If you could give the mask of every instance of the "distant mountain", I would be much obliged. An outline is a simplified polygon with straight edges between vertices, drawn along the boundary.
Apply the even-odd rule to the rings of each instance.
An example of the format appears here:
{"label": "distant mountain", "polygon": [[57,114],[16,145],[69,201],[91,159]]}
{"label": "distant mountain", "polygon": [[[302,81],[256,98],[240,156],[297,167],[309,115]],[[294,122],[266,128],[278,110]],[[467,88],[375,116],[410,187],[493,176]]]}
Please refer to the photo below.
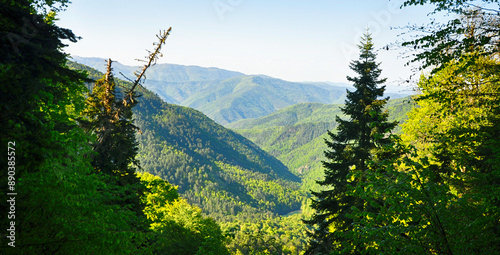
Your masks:
{"label": "distant mountain", "polygon": [[[277,158],[282,162],[294,173],[302,179],[302,191],[317,190],[321,188],[314,182],[323,177],[323,169],[321,161],[325,159],[324,152],[327,148],[323,140],[327,137],[327,130],[335,131],[337,124],[334,117],[338,115],[343,118],[340,108],[341,104],[301,103],[282,109],[267,116],[256,119],[241,120],[227,125],[227,127],[231,128],[254,142],[264,150]],[[390,100],[386,106],[389,113],[389,120],[396,120],[402,122],[406,119],[406,114],[413,106],[409,98],[398,99]],[[401,127],[396,127],[395,132],[399,131]]]}
{"label": "distant mountain", "polygon": [[[328,103],[340,103],[344,101],[346,88],[331,85],[303,83],[290,82],[261,75],[245,75],[241,73],[214,68],[206,68],[194,66],[186,66],[167,64],[159,64],[148,70],[145,87],[156,93],[167,102],[189,107],[199,110],[220,124],[226,124],[243,119],[262,117],[285,107],[299,103],[309,102]],[[73,61],[104,71],[104,59],[94,58],[85,58],[73,56]],[[134,77],[133,72],[139,68],[123,65],[115,61],[114,68],[116,74],[120,72],[129,77]]]}
{"label": "distant mountain", "polygon": [[351,90],[353,89],[353,88],[352,84],[344,83],[323,82],[315,82],[305,81],[307,82],[302,82],[304,83],[316,86],[321,88],[328,89],[334,89],[339,87],[344,88]]}
{"label": "distant mountain", "polygon": [[[326,89],[336,89],[339,87],[345,88],[351,91],[355,90],[352,84],[344,83],[323,82],[303,82],[305,83],[317,86]],[[395,99],[407,97],[413,94],[413,93],[409,91],[403,92],[405,91],[399,91],[395,92],[393,87],[392,91],[388,91],[387,89],[383,96],[385,97],[389,96],[391,99]],[[341,100],[344,101],[344,99]]]}
{"label": "distant mountain", "polygon": [[[188,66],[172,64],[158,64],[148,69],[146,81],[184,82],[199,81],[223,80],[234,77],[244,75],[243,73],[216,68],[212,67],[208,68],[196,66]],[[102,58],[90,58],[86,57],[72,56],[71,60],[95,69],[101,72],[104,72],[106,67],[105,63],[106,59]],[[138,66],[132,66],[124,65],[116,61],[113,64],[113,69],[119,79],[123,79],[119,74],[120,72],[130,78],[135,78],[134,73],[138,70]]]}
{"label": "distant mountain", "polygon": [[[141,162],[142,170],[159,176],[171,183],[178,186],[179,193],[190,202],[199,206],[212,217],[220,219],[242,214],[247,215],[270,214],[284,214],[299,209],[305,193],[299,191],[300,179],[289,171],[287,167],[246,138],[218,124],[199,111],[186,107],[166,103],[156,95],[145,89],[141,89],[143,96],[139,98],[139,103],[134,109],[135,122],[142,132],[137,135],[140,149],[138,158]],[[69,63],[71,67],[88,71],[92,78],[101,78],[103,74],[89,68],[75,63]],[[121,86],[130,86],[124,82],[120,82]]]}
{"label": "distant mountain", "polygon": [[219,123],[226,124],[243,119],[254,118],[265,116],[278,110],[299,103],[310,102],[330,103],[340,101],[345,93],[345,89],[341,88],[327,90],[314,86],[306,84],[289,82],[265,76],[240,76],[222,81],[216,81],[208,85],[208,88],[188,98],[184,103],[189,106],[199,110],[205,113]]}
{"label": "distant mountain", "polygon": [[228,124],[227,127],[234,129],[263,129],[273,127],[278,127],[291,126],[301,124],[326,122],[328,123],[335,122],[334,115],[341,115],[340,108],[340,104],[305,103],[304,103],[301,103],[284,108],[267,116],[256,119],[248,119]]}

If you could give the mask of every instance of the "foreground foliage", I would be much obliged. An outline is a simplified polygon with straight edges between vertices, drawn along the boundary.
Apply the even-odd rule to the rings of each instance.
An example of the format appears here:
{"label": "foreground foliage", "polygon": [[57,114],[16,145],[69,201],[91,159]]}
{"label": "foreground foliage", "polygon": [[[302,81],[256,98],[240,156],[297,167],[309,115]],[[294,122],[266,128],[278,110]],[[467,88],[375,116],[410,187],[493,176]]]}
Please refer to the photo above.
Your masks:
{"label": "foreground foliage", "polygon": [[[333,246],[331,254],[493,254],[500,250],[499,206],[500,188],[498,123],[500,105],[498,47],[498,25],[496,14],[498,10],[481,7],[468,8],[467,1],[406,1],[404,5],[436,4],[436,12],[447,10],[461,15],[456,19],[407,44],[417,47],[421,46],[425,49],[416,55],[416,60],[424,60],[423,66],[434,66],[433,72],[421,76],[418,86],[421,94],[415,96],[416,106],[409,114],[409,119],[403,126],[402,139],[393,135],[376,137],[375,142],[382,145],[370,153],[370,158],[366,163],[367,171],[359,172],[353,171],[350,177],[354,180],[359,180],[340,192],[343,196],[361,202],[361,206],[351,206],[347,214],[343,212],[324,219],[324,224],[328,223],[334,225],[331,229],[334,233],[339,231],[338,227],[348,222],[350,228],[342,233],[343,240],[336,241],[326,239],[317,242],[324,247]],[[379,138],[390,142],[378,143]],[[344,219],[338,220],[338,215],[344,215]]]}
{"label": "foreground foliage", "polygon": [[[2,217],[1,222],[3,228],[15,222],[15,241],[10,245],[2,242],[2,253],[25,254],[59,254],[119,253],[124,250],[148,254],[148,249],[143,245],[146,241],[146,232],[136,232],[135,222],[131,223],[129,219],[135,219],[134,213],[127,208],[110,202],[109,194],[116,194],[118,187],[109,184],[107,176],[94,172],[90,159],[84,155],[93,155],[90,141],[94,139],[77,126],[76,120],[80,117],[85,106],[84,87],[85,74],[65,68],[66,57],[60,50],[63,46],[61,40],[66,39],[76,42],[76,36],[69,30],[56,27],[53,22],[55,16],[53,12],[37,14],[37,3],[46,6],[45,1],[1,1],[1,47],[2,51],[0,74],[2,94],[1,110],[2,114],[2,144],[15,143],[15,178],[14,191],[18,194],[15,199],[15,218]],[[30,21],[36,30],[31,34],[24,33],[22,27]],[[7,213],[6,203],[1,203],[2,211]],[[2,190],[7,190],[6,182],[2,182]],[[6,195],[2,192],[2,201],[8,201]],[[1,173],[7,181],[6,171]],[[47,5],[58,4],[51,1]],[[8,148],[2,145],[2,151]],[[8,163],[2,160],[3,166]]]}
{"label": "foreground foliage", "polygon": [[[431,41],[427,53],[419,56],[438,66],[431,74],[423,75],[418,85],[421,92],[415,99],[417,106],[411,113],[400,138],[387,132],[394,126],[381,111],[387,101],[378,99],[383,89],[377,89],[379,71],[370,51],[369,40],[365,38],[364,57],[352,64],[361,78],[351,78],[359,91],[350,93],[342,112],[353,119],[332,123],[323,117],[318,125],[297,121],[317,109],[331,113],[337,109],[314,105],[301,106],[286,115],[272,115],[276,128],[245,131],[274,155],[290,160],[289,165],[300,165],[322,138],[322,129],[339,127],[339,134],[329,133],[326,177],[320,182],[325,190],[317,190],[313,208],[304,208],[306,193],[299,189],[299,180],[280,162],[244,138],[223,128],[196,111],[163,103],[157,96],[139,87],[142,97],[127,93],[135,86],[83,67],[96,82],[87,79],[84,73],[74,70],[75,64],[66,62],[61,40],[77,41],[72,31],[54,26],[55,13],[44,8],[59,3],[64,7],[67,1],[21,1],[0,1],[0,82],[1,145],[4,155],[1,164],[10,168],[2,173],[1,190],[15,191],[16,195],[0,194],[2,201],[15,201],[15,209],[8,203],[0,203],[0,209],[10,215],[0,219],[3,229],[15,226],[14,237],[0,246],[2,254],[303,254],[306,234],[313,231],[309,253],[422,254],[493,254],[500,249],[500,153],[499,134],[500,98],[496,41],[495,17],[481,11],[462,8],[465,1],[407,1],[406,4],[436,3],[439,11],[451,2],[452,11],[462,14],[457,26],[444,31],[462,33],[453,52],[433,43],[447,42],[441,30],[417,42]],[[311,225],[320,225],[315,229],[302,224],[300,210],[312,216]],[[161,175],[162,179],[147,173],[136,175],[140,160],[144,170]],[[298,146],[304,159],[289,156]],[[33,34],[22,29],[27,23],[36,30]],[[489,30],[475,29],[486,22]],[[141,128],[142,135],[136,136],[136,125]],[[122,95],[132,95],[127,103]],[[271,139],[261,139],[259,131]]]}
{"label": "foreground foliage", "polygon": [[146,205],[144,210],[145,214],[151,222],[150,228],[153,230],[155,237],[155,252],[159,254],[219,254],[223,255],[229,253],[225,246],[226,239],[221,230],[219,225],[211,218],[203,217],[200,208],[188,204],[186,200],[179,197],[176,188],[158,177],[148,173],[140,174],[141,179],[145,184],[148,189],[143,199]]}
{"label": "foreground foliage", "polygon": [[323,163],[325,170],[325,178],[317,183],[324,186],[325,190],[312,192],[313,198],[311,207],[316,210],[311,219],[305,221],[306,224],[317,227],[310,235],[311,239],[306,254],[326,254],[336,250],[344,252],[353,252],[363,250],[365,245],[357,243],[354,238],[350,237],[347,233],[353,233],[354,220],[349,216],[354,213],[371,213],[375,212],[373,207],[368,204],[358,196],[349,194],[347,190],[358,185],[363,185],[369,172],[368,161],[377,155],[377,149],[390,141],[385,136],[397,125],[387,121],[387,113],[381,112],[388,99],[377,99],[383,96],[385,86],[379,87],[386,79],[379,79],[381,72],[375,60],[376,56],[370,34],[365,34],[359,47],[360,51],[359,59],[351,62],[351,69],[357,73],[358,77],[348,77],[354,84],[355,90],[347,93],[346,105],[340,109],[349,119],[344,120],[337,116],[337,133],[328,132],[330,139],[325,141],[329,150],[325,151],[325,155],[328,160]]}

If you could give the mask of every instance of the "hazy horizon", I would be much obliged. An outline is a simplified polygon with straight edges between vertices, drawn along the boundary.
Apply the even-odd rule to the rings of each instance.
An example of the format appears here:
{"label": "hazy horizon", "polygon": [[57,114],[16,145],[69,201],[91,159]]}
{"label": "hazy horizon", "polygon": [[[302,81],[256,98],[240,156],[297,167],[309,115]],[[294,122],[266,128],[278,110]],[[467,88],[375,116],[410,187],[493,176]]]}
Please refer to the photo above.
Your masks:
{"label": "hazy horizon", "polygon": [[[400,9],[401,1],[391,1],[387,0],[346,2],[335,1],[311,3],[304,1],[276,1],[271,3],[262,1],[226,0],[167,2],[151,0],[136,3],[131,1],[103,1],[90,0],[70,3],[66,11],[60,13],[58,24],[71,30],[83,39],[64,48],[66,52],[74,56],[109,58],[126,65],[141,65],[135,59],[142,58],[155,40],[155,34],[172,26],[172,31],[163,50],[164,56],[159,63],[212,67],[240,72],[250,75],[263,75],[294,82],[319,82],[348,83],[345,76],[353,74],[348,64],[359,55],[357,47],[361,35],[368,28],[372,34],[382,71],[382,77],[388,77],[388,91],[409,91],[404,82],[414,72],[404,64],[409,60],[400,58],[403,50],[397,46],[398,35],[406,29],[392,29],[414,23],[423,23],[429,19],[427,15],[429,8],[412,7]],[[388,44],[390,50],[384,49]]]}

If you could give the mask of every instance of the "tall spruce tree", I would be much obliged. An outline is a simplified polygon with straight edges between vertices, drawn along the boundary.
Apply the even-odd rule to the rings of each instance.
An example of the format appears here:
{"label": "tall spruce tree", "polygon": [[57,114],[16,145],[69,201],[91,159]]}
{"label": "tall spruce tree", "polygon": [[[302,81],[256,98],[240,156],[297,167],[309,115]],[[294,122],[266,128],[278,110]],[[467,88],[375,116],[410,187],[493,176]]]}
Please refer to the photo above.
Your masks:
{"label": "tall spruce tree", "polygon": [[[132,116],[132,108],[138,103],[134,99],[132,104],[125,106],[121,97],[119,96],[120,92],[117,88],[111,68],[112,61],[108,59],[107,66],[107,71],[103,78],[96,81],[92,91],[87,99],[87,106],[85,114],[89,121],[83,122],[84,126],[87,131],[96,134],[97,140],[93,146],[96,153],[93,157],[93,165],[96,170],[120,178],[122,184],[134,182],[132,179],[139,179],[134,176],[135,168],[139,166],[139,162],[135,159],[138,149],[138,145],[135,139],[135,132],[137,128],[134,126]],[[138,97],[134,92],[133,98]]]}
{"label": "tall spruce tree", "polygon": [[148,56],[146,57],[145,64],[140,72],[136,72],[137,79],[127,88],[117,88],[112,71],[112,61],[108,58],[107,65],[107,71],[103,78],[97,81],[87,99],[87,107],[84,112],[85,118],[80,120],[81,126],[88,132],[94,134],[97,138],[93,146],[92,164],[97,172],[101,172],[114,177],[118,178],[119,184],[123,186],[130,184],[140,183],[139,178],[134,174],[139,165],[139,161],[136,157],[138,150],[138,144],[135,138],[135,133],[138,129],[134,124],[132,108],[138,104],[137,98],[140,96],[136,90],[141,84],[145,78],[145,73],[149,67],[155,65],[158,59],[162,55],[160,51],[170,32],[171,28],[166,31],[161,31],[157,36],[159,42],[153,44],[155,47],[154,51],[148,51]]}
{"label": "tall spruce tree", "polygon": [[[0,189],[16,193],[15,198],[3,191],[0,196],[2,201],[15,200],[15,216],[0,218],[1,227],[7,229],[15,222],[15,234],[0,245],[0,254],[117,254],[130,253],[147,254],[144,234],[136,230],[135,224],[130,224],[131,212],[123,210],[121,206],[108,203],[115,187],[104,183],[102,175],[93,173],[89,158],[83,158],[91,149],[88,142],[90,137],[77,126],[75,120],[81,116],[85,100],[84,96],[86,75],[66,67],[66,55],[63,51],[65,39],[75,43],[78,38],[71,30],[58,27],[55,23],[58,6],[63,9],[67,6],[68,0],[0,0],[0,132],[4,156],[9,152],[9,165],[6,157],[2,157],[2,169],[2,178],[14,182],[0,182]],[[0,203],[0,211],[8,213],[9,203]]]}
{"label": "tall spruce tree", "polygon": [[363,246],[354,244],[355,240],[351,240],[344,234],[352,229],[353,222],[351,215],[354,208],[358,212],[368,210],[363,200],[358,197],[347,194],[349,190],[364,180],[363,173],[367,171],[367,162],[371,159],[376,148],[389,141],[387,135],[398,123],[387,121],[387,113],[383,113],[383,108],[389,98],[381,99],[385,90],[385,86],[377,86],[384,83],[387,79],[380,79],[381,69],[375,60],[376,56],[371,36],[368,32],[363,35],[360,46],[360,58],[351,62],[350,67],[359,76],[346,78],[354,84],[355,92],[347,91],[347,98],[344,106],[341,110],[350,119],[344,120],[337,116],[335,120],[339,123],[336,134],[330,131],[328,133],[330,140],[324,139],[329,149],[325,154],[327,160],[322,162],[325,168],[325,178],[317,183],[324,187],[324,191],[314,192],[311,207],[316,210],[311,219],[303,221],[316,229],[310,233],[310,241],[306,254],[329,254],[333,251],[341,253],[349,253],[354,250],[362,250]]}
{"label": "tall spruce tree", "polygon": [[146,230],[148,226],[143,210],[145,205],[141,201],[145,187],[136,174],[136,169],[140,167],[139,161],[136,157],[138,150],[138,143],[135,136],[138,129],[134,124],[132,108],[138,104],[137,98],[141,97],[136,90],[144,79],[146,70],[155,63],[161,55],[160,51],[170,32],[171,28],[156,35],[160,42],[154,43],[155,51],[149,51],[144,65],[141,71],[136,73],[137,79],[127,88],[117,88],[112,71],[112,61],[108,58],[107,65],[107,71],[102,79],[97,80],[86,101],[86,108],[84,112],[84,118],[80,119],[80,123],[86,132],[94,135],[96,139],[92,145],[94,153],[90,156],[92,165],[95,172],[103,173],[108,179],[108,183],[116,187],[116,193],[110,196],[110,203],[120,205],[134,212],[139,217],[130,220],[140,230]]}
{"label": "tall spruce tree", "polygon": [[[139,178],[135,173],[136,169],[140,167],[136,155],[138,151],[138,144],[135,137],[135,133],[137,129],[133,122],[132,113],[132,108],[137,104],[138,100],[133,100],[132,103],[125,105],[123,98],[123,89],[117,88],[112,71],[112,62],[110,58],[107,63],[107,71],[103,78],[97,80],[91,92],[88,96],[86,102],[86,108],[84,112],[85,119],[80,121],[81,125],[87,133],[93,134],[96,139],[92,145],[93,149],[93,153],[90,157],[94,171],[103,174],[109,184],[115,187],[114,194],[110,196],[108,203],[119,205],[134,212],[137,218],[131,218],[131,223],[140,230],[146,230],[148,225],[145,217],[143,213],[144,205],[140,199],[145,189]],[[133,93],[133,98],[139,96]]]}

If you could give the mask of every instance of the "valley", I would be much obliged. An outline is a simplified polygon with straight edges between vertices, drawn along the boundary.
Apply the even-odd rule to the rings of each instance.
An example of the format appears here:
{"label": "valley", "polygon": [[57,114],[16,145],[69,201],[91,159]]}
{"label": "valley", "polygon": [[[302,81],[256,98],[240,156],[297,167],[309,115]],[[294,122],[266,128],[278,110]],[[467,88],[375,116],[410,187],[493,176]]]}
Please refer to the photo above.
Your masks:
{"label": "valley", "polygon": [[[500,249],[500,105],[499,14],[497,1],[377,1],[341,5],[326,0],[312,5],[300,0],[284,4],[253,1],[217,1],[201,4],[190,1],[144,1],[138,2],[43,0],[0,0],[0,98],[0,138],[3,149],[0,211],[10,212],[0,219],[6,237],[0,247],[0,254],[262,255],[373,254],[497,254]],[[134,67],[120,62],[135,58],[158,25],[173,24],[158,31],[153,45]],[[411,86],[412,94],[405,94],[400,86]]]}
{"label": "valley", "polygon": [[[290,82],[263,75],[247,75],[237,72],[215,68],[206,68],[194,66],[184,66],[169,64],[158,64],[149,70],[144,86],[160,97],[165,102],[197,109],[218,123],[224,125],[241,120],[263,117],[283,108],[300,103],[307,103],[340,104],[344,102],[346,90],[351,86],[347,84],[313,83],[305,83]],[[72,60],[103,72],[105,67],[103,58],[87,58],[73,56]],[[128,66],[115,62],[114,69],[118,78],[125,78],[120,73],[128,77],[134,77],[133,73],[138,67]],[[406,96],[394,94],[395,98]]]}
{"label": "valley", "polygon": [[[280,110],[267,116],[256,119],[241,120],[226,126],[233,129],[255,143],[264,150],[274,156],[282,162],[295,174],[300,177],[302,181],[301,188],[305,193],[311,190],[320,190],[320,186],[316,184],[316,181],[322,178],[324,170],[321,162],[325,159],[323,153],[327,148],[324,139],[327,138],[327,130],[334,132],[337,125],[334,116],[344,117],[340,110],[341,104],[301,103]],[[389,121],[397,121],[402,123],[407,119],[406,114],[412,107],[411,99],[407,97],[390,100],[385,108],[389,113]],[[398,126],[393,132],[400,132],[401,128]]]}
{"label": "valley", "polygon": [[[204,214],[217,220],[225,230],[236,236],[235,247],[244,239],[256,235],[264,241],[276,236],[274,229],[287,229],[287,225],[294,227],[278,235],[275,245],[285,249],[290,246],[302,250],[307,227],[299,222],[311,212],[308,203],[311,190],[322,190],[315,182],[323,177],[323,166],[326,132],[336,128],[335,115],[343,116],[340,110],[341,104],[329,104],[314,102],[303,102],[287,106],[284,102],[281,109],[269,108],[269,114],[258,118],[245,118],[222,126],[198,110],[166,102],[158,95],[147,89],[141,89],[140,103],[134,109],[135,122],[141,132],[136,135],[139,146],[138,157],[142,171],[158,176],[178,188],[179,195],[192,204],[201,208]],[[248,91],[259,83],[262,91],[277,90],[269,95],[266,102],[255,97],[245,97],[245,92],[239,95],[260,110],[265,107],[267,101],[279,102],[283,96],[277,96],[279,86],[291,85],[269,77],[247,76],[237,76],[223,81],[192,81],[192,94],[206,93],[208,87],[230,87],[228,94],[217,101],[223,102],[239,91]],[[389,101],[387,108],[393,120],[404,121],[407,112],[412,106],[408,97]],[[218,77],[226,75],[240,75],[218,69],[215,74],[209,74],[215,69],[198,69],[198,75],[170,75],[177,77]],[[86,70],[94,80],[101,77],[102,73],[92,68],[74,62],[69,64],[74,69]],[[319,87],[291,84],[294,91],[299,85],[308,88],[309,93],[316,90],[319,95],[322,91]],[[197,107],[207,110],[210,102],[202,99]],[[188,73],[188,67],[175,67],[182,73]],[[116,65],[116,70],[126,71],[121,65]],[[338,89],[337,101],[344,97]],[[303,93],[300,99],[306,101],[308,95]],[[240,224],[247,224],[247,228],[241,228]],[[119,81],[125,88],[127,82]],[[234,93],[235,83],[239,89]]]}

